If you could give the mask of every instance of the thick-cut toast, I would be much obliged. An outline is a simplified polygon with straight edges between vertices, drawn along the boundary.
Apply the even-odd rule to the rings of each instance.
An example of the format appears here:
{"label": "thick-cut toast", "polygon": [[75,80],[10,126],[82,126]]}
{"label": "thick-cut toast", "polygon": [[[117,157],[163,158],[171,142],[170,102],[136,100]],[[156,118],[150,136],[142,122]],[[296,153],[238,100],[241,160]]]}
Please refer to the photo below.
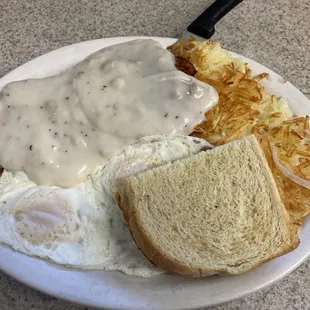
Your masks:
{"label": "thick-cut toast", "polygon": [[119,205],[123,211],[133,237],[138,247],[151,262],[170,272],[191,277],[197,277],[215,274],[242,274],[270,260],[293,250],[299,245],[298,232],[292,226],[290,219],[282,202],[266,159],[255,136],[252,135],[244,138],[182,160],[152,169],[124,180],[122,189],[116,196]]}

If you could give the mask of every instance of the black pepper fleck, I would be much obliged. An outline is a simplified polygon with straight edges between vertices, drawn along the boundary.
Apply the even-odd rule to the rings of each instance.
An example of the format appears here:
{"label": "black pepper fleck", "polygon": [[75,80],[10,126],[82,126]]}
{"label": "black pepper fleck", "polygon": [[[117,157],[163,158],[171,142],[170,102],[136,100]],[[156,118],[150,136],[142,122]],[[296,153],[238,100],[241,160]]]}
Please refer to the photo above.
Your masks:
{"label": "black pepper fleck", "polygon": [[55,124],[57,122],[53,121],[52,120],[52,124]]}
{"label": "black pepper fleck", "polygon": [[30,151],[32,150],[33,146],[34,145],[30,145],[29,147]]}
{"label": "black pepper fleck", "polygon": [[68,100],[71,98],[67,96],[65,99]]}
{"label": "black pepper fleck", "polygon": [[54,135],[57,135],[57,132],[55,132]]}
{"label": "black pepper fleck", "polygon": [[87,93],[90,94],[90,92]]}
{"label": "black pepper fleck", "polygon": [[43,106],[40,106],[40,109],[43,109]]}
{"label": "black pepper fleck", "polygon": [[185,127],[188,127],[188,125],[185,125]]}
{"label": "black pepper fleck", "polygon": [[65,150],[65,153],[67,153],[67,150]]}
{"label": "black pepper fleck", "polygon": [[25,126],[28,128],[31,126],[29,125]]}
{"label": "black pepper fleck", "polygon": [[10,105],[8,105],[7,108],[10,108]]}
{"label": "black pepper fleck", "polygon": [[176,119],[180,117],[178,116],[175,117]]}
{"label": "black pepper fleck", "polygon": [[48,130],[51,131],[51,129]]}
{"label": "black pepper fleck", "polygon": [[165,116],[166,119],[168,115],[168,114],[167,112],[164,116]]}
{"label": "black pepper fleck", "polygon": [[67,124],[67,121],[65,121],[64,124]]}
{"label": "black pepper fleck", "polygon": [[9,92],[7,95],[8,96],[10,96]]}
{"label": "black pepper fleck", "polygon": [[87,84],[90,84],[90,82],[87,82]]}
{"label": "black pepper fleck", "polygon": [[68,134],[64,134],[64,137],[68,136],[66,135]]}
{"label": "black pepper fleck", "polygon": [[45,163],[43,162],[40,164],[45,165]]}
{"label": "black pepper fleck", "polygon": [[89,135],[85,134],[85,138],[86,137]]}

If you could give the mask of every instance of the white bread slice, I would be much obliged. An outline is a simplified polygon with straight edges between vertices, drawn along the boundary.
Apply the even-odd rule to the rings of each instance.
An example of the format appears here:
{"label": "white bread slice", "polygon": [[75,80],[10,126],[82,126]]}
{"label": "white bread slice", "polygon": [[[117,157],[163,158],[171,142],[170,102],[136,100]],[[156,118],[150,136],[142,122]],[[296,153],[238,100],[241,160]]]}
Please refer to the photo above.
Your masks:
{"label": "white bread slice", "polygon": [[291,229],[289,217],[282,202],[266,159],[255,136],[251,135],[241,139],[185,159],[149,170],[140,174],[126,179],[121,191],[115,196],[128,222],[131,233],[138,247],[149,260],[159,267],[169,272],[191,277],[197,277],[215,274],[242,274],[270,260],[293,250],[299,245],[298,235],[295,229]]}

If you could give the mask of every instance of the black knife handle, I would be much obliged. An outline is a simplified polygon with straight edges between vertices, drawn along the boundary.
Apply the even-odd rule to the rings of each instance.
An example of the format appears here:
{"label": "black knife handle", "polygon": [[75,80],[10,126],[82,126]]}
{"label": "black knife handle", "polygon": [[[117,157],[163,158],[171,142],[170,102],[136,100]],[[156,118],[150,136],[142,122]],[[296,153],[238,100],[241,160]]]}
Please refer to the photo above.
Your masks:
{"label": "black knife handle", "polygon": [[213,35],[215,31],[214,27],[217,22],[242,1],[243,0],[216,0],[213,4],[206,9],[198,18],[189,25],[187,29],[188,31],[204,38],[209,39]]}

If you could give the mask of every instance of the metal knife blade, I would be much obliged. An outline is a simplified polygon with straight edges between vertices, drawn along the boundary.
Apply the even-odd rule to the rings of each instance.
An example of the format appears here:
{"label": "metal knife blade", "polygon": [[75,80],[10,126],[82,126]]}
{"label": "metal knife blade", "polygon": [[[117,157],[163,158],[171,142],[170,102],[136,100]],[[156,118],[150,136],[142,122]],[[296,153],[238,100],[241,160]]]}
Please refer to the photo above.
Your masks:
{"label": "metal knife blade", "polygon": [[197,19],[192,22],[182,34],[178,41],[187,39],[194,36],[197,40],[205,40],[211,38],[215,31],[214,27],[216,23],[243,0],[217,0],[211,4]]}

